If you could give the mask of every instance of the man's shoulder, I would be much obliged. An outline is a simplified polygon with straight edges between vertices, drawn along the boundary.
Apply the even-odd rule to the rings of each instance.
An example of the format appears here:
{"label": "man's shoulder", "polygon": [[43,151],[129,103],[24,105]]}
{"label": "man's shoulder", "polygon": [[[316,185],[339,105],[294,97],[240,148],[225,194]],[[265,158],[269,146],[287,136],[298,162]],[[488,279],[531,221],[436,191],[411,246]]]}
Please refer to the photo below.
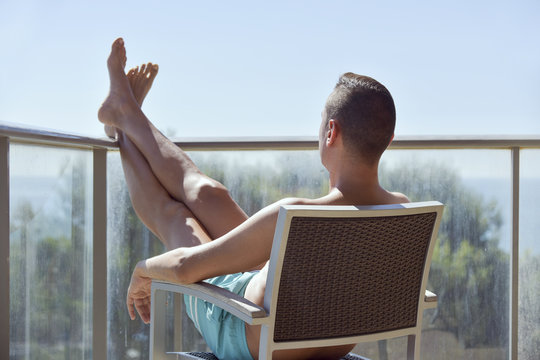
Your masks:
{"label": "man's shoulder", "polygon": [[311,199],[303,198],[291,197],[290,197],[279,200],[276,204],[280,206],[287,205],[316,205],[315,200]]}
{"label": "man's shoulder", "polygon": [[410,202],[409,198],[405,195],[401,193],[397,192],[391,192],[391,194],[394,198],[396,204],[404,203],[408,203]]}
{"label": "man's shoulder", "polygon": [[[288,197],[281,200],[275,203],[278,207],[285,205],[342,205],[353,204],[358,205],[359,203],[352,203],[347,201],[343,199],[337,202],[329,200],[328,197],[325,197],[313,199],[292,197]],[[409,198],[405,195],[401,193],[397,192],[386,192],[387,195],[383,198],[379,200],[376,204],[393,204],[408,203],[410,202]],[[363,206],[368,204],[361,203]]]}

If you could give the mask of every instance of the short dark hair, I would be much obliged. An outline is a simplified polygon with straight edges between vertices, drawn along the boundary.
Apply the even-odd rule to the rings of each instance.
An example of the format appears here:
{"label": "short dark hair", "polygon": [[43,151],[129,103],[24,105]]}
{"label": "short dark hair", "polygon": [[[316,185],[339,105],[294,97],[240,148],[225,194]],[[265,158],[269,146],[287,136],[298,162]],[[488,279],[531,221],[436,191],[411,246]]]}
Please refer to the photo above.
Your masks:
{"label": "short dark hair", "polygon": [[395,106],[391,95],[387,88],[373,78],[348,72],[342,75],[339,79],[332,94],[328,98],[325,108],[326,112],[326,127],[330,119],[336,120],[341,127],[344,145],[369,163],[376,163],[382,154],[388,146],[394,133],[396,115]]}

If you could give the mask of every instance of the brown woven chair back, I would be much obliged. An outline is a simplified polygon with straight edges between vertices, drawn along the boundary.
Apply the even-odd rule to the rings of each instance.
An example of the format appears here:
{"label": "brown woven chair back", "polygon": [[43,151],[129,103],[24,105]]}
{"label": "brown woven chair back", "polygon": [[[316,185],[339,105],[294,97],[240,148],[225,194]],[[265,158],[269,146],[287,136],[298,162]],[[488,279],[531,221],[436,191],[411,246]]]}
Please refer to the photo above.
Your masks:
{"label": "brown woven chair back", "polygon": [[415,215],[359,218],[334,218],[296,217],[292,219],[282,270],[278,296],[274,334],[274,342],[319,339],[361,335],[416,326],[418,308],[425,261],[437,213],[425,213]]}

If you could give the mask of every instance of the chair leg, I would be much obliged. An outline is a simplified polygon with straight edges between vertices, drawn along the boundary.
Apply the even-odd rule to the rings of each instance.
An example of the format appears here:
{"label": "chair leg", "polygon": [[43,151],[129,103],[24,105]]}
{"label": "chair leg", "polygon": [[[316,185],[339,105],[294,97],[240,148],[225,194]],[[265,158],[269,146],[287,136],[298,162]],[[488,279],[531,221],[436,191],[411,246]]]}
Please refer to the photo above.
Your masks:
{"label": "chair leg", "polygon": [[259,360],[263,360],[272,359],[272,351],[270,342],[271,340],[269,336],[269,327],[266,325],[262,325],[261,328],[260,336],[259,351]]}
{"label": "chair leg", "polygon": [[420,358],[420,334],[411,334],[413,335],[408,335],[407,344],[407,360],[419,360]]}

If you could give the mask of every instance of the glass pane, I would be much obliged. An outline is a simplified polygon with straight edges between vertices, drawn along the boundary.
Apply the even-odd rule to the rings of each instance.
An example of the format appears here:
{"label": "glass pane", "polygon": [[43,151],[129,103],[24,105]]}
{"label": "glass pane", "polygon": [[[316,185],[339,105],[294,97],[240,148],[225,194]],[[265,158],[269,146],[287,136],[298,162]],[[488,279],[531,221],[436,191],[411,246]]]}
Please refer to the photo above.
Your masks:
{"label": "glass pane", "polygon": [[189,153],[202,171],[225,185],[229,190],[231,195],[244,211],[250,216],[264,207],[286,197],[301,197],[314,198],[327,194],[329,186],[327,171],[320,163],[318,151],[232,151],[230,152],[201,152]]}
{"label": "glass pane", "polygon": [[[380,181],[388,190],[404,192],[412,201],[437,200],[445,204],[444,215],[432,261],[428,287],[439,296],[438,309],[424,312],[424,329],[422,337],[422,358],[437,359],[506,359],[508,355],[509,271],[509,256],[511,233],[511,201],[510,152],[501,150],[395,150],[385,153],[380,170]],[[357,348],[359,352],[373,359],[405,359],[406,340],[401,338],[383,344],[379,343],[361,345]]]}
{"label": "glass pane", "polygon": [[540,359],[540,354],[540,262],[540,245],[538,239],[540,232],[540,223],[537,218],[540,211],[540,167],[540,150],[525,150],[521,152],[520,181],[520,234],[519,284],[519,302],[518,355],[520,359]]}
{"label": "glass pane", "polygon": [[[500,150],[393,150],[385,155],[380,171],[381,182],[390,190],[405,192],[413,201],[438,200],[447,205],[431,270],[430,286],[439,296],[440,302],[437,311],[426,311],[424,319],[423,358],[442,359],[470,358],[506,359],[508,350],[508,291],[511,205],[510,168],[510,152]],[[202,170],[228,187],[233,197],[247,213],[251,214],[268,204],[287,196],[318,197],[328,192],[328,174],[321,165],[317,151],[202,151],[189,153]],[[108,351],[112,358],[126,356],[129,352],[134,358],[147,357],[148,327],[137,321],[129,322],[123,301],[131,272],[137,261],[163,251],[163,247],[137,220],[129,203],[118,154],[109,155],[109,287],[110,301],[119,301],[110,305],[109,328],[114,356]],[[356,348],[358,352],[373,359],[402,359],[407,341],[401,338],[387,342],[363,344]],[[183,340],[186,350],[204,347],[192,328],[184,331]]]}
{"label": "glass pane", "polygon": [[13,144],[10,148],[10,343],[10,359],[91,359],[92,349],[92,300],[92,157],[90,152],[85,151]]}

